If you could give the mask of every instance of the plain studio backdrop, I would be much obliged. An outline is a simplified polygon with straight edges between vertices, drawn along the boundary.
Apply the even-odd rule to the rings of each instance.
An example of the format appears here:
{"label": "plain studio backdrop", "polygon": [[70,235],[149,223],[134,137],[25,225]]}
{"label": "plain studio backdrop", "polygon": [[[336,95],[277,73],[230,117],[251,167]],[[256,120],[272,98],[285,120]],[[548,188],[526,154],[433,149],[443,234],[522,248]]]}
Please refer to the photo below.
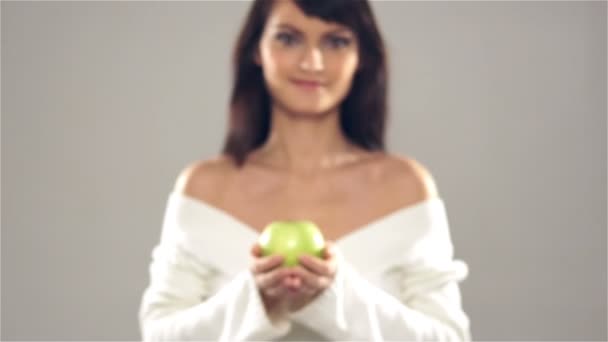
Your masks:
{"label": "plain studio backdrop", "polygon": [[[231,51],[249,2],[1,2],[2,158],[2,340],[138,340],[137,311],[147,280],[152,247],[158,242],[167,197],[180,170],[194,160],[217,156],[226,130]],[[474,340],[607,340],[606,247],[606,2],[417,2],[385,1],[372,4],[387,44],[390,61],[390,114],[388,144],[390,152],[412,156],[429,168],[446,203],[456,257],[468,262],[471,274],[461,285],[464,309],[470,315]]]}

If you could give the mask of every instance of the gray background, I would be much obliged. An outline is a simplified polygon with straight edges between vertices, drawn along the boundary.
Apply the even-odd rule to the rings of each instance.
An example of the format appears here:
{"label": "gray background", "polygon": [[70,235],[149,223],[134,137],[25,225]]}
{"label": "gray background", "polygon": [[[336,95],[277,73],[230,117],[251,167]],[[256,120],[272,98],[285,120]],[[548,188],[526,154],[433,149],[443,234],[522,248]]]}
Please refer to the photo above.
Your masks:
{"label": "gray background", "polygon": [[[138,340],[137,313],[141,293],[148,282],[147,268],[152,247],[158,242],[166,198],[179,171],[192,161],[216,156],[223,140],[230,83],[229,62],[231,50],[249,2],[1,2],[2,56],[2,340]],[[470,316],[475,340],[606,340],[606,2],[374,2],[378,22],[387,40],[391,63],[391,117],[388,142],[391,152],[415,157],[429,168],[447,205],[456,256],[468,262],[472,274],[461,286],[465,310]]]}

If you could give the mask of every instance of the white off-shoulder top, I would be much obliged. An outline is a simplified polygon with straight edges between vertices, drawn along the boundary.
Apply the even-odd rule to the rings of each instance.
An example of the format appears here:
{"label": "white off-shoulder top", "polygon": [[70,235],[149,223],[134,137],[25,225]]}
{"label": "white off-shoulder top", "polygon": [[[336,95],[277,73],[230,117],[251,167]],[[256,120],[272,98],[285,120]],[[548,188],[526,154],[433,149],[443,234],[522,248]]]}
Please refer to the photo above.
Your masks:
{"label": "white off-shoulder top", "polygon": [[439,197],[431,198],[393,212],[361,227],[336,241],[338,267],[332,284],[304,308],[278,321],[271,321],[266,313],[250,269],[250,249],[259,236],[257,231],[227,212],[185,194],[172,191],[168,199],[159,243],[152,250],[149,271],[149,283],[143,292],[138,313],[139,327],[144,341],[210,340],[215,341],[290,340],[441,341],[471,341],[470,321],[462,306],[459,283],[469,275],[466,262],[453,259],[453,250],[444,201]]}

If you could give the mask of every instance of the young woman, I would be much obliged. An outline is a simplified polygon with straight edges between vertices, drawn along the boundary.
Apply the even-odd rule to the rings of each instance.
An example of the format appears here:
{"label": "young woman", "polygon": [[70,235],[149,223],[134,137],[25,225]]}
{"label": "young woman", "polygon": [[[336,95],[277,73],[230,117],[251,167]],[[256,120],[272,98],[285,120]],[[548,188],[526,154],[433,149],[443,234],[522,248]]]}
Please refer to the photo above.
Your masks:
{"label": "young woman", "polygon": [[[467,264],[454,258],[444,204],[427,169],[412,158],[387,153],[384,145],[387,81],[386,58],[382,39],[367,1],[343,0],[258,0],[253,3],[234,52],[234,87],[231,100],[230,125],[223,153],[212,160],[194,162],[180,173],[167,205],[160,243],[153,249],[149,285],[144,293],[138,317],[144,340],[471,340],[469,319],[462,309],[459,282],[468,276]],[[262,257],[256,239],[263,228],[273,220],[306,219],[316,222],[328,241],[322,258],[303,257],[297,267],[283,267],[279,256]]]}

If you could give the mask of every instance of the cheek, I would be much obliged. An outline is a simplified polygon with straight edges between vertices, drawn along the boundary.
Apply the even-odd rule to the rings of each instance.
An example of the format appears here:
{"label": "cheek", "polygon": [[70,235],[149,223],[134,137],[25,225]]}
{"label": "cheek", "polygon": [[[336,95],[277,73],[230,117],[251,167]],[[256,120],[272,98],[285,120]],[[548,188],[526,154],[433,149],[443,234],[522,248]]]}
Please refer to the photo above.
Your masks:
{"label": "cheek", "polygon": [[344,97],[349,90],[357,68],[358,60],[357,56],[349,56],[341,59],[335,63],[333,68],[334,72],[334,83],[336,92],[338,92],[340,97]]}
{"label": "cheek", "polygon": [[298,73],[298,55],[296,51],[269,48],[263,51],[263,71],[266,84],[272,96],[285,105],[297,111],[308,112],[317,112],[326,110],[343,100],[349,92],[353,77],[357,67],[358,59],[356,54],[326,56],[324,73],[330,84],[328,88],[319,93],[306,93],[289,82],[289,78]]}
{"label": "cheek", "polygon": [[274,84],[280,82],[282,78],[289,74],[290,70],[292,69],[296,59],[293,53],[276,49],[277,50],[268,49],[264,57],[264,71],[267,81]]}

